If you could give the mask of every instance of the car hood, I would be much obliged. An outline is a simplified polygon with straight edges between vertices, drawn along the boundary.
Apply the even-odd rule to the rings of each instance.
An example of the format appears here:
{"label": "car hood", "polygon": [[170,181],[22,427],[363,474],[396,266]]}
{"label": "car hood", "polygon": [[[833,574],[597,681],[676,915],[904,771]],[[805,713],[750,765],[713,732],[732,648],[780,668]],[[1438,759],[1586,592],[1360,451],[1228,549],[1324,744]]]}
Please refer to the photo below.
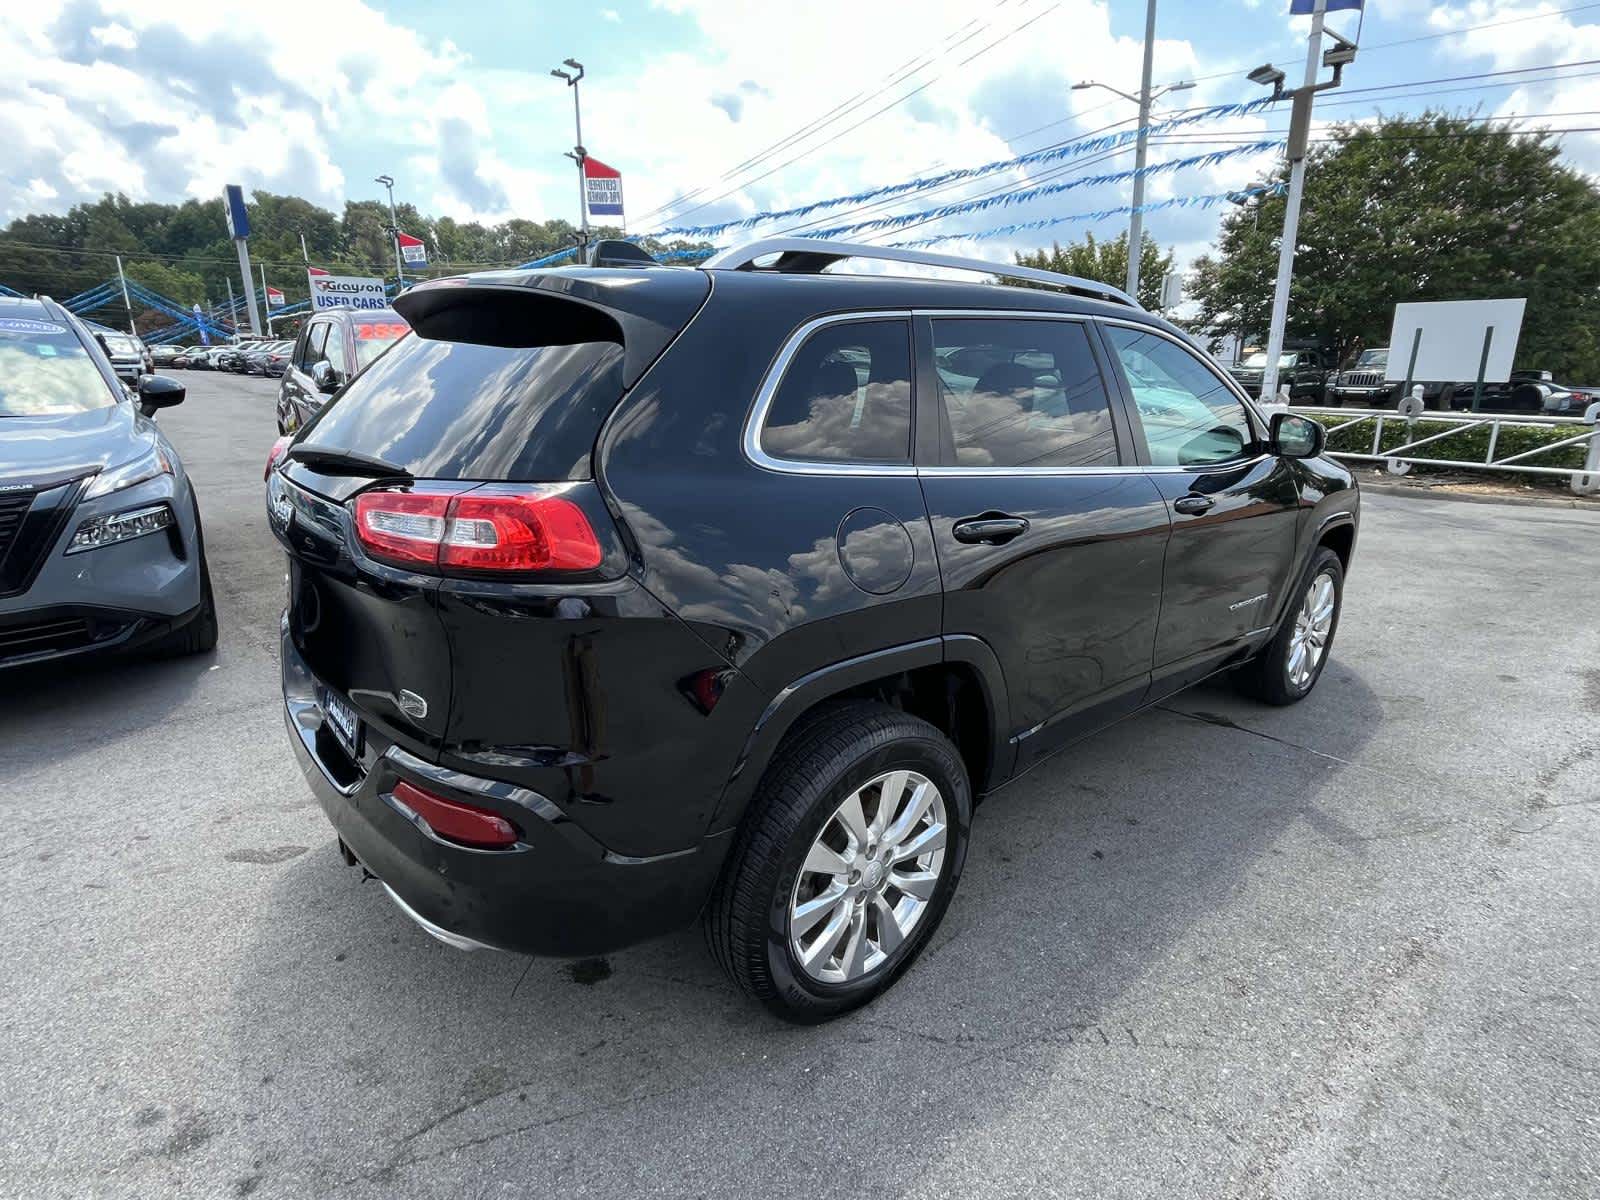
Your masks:
{"label": "car hood", "polygon": [[129,403],[119,403],[86,412],[40,416],[0,417],[0,488],[21,484],[39,486],[72,479],[132,460],[154,445],[154,436]]}

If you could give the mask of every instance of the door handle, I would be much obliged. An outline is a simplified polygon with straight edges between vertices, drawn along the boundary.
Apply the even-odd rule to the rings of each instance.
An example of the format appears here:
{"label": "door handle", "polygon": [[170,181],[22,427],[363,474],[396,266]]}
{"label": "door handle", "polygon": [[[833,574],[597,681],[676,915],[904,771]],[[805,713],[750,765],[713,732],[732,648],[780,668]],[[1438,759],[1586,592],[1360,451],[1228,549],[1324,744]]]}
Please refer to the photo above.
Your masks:
{"label": "door handle", "polygon": [[1181,497],[1175,501],[1173,507],[1177,512],[1187,515],[1200,515],[1210,510],[1216,502],[1212,497],[1192,493]]}
{"label": "door handle", "polygon": [[998,545],[1003,544],[1025,533],[1030,525],[1026,519],[998,514],[960,520],[953,526],[952,533],[957,541],[968,544]]}

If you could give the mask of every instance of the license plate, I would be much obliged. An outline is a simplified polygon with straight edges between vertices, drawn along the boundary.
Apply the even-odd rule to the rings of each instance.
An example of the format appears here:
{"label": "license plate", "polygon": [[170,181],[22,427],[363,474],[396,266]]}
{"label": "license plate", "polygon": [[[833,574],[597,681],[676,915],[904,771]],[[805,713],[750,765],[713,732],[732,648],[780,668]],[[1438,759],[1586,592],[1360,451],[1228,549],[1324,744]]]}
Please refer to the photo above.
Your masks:
{"label": "license plate", "polygon": [[328,724],[335,737],[355,762],[359,762],[362,728],[360,719],[350,705],[324,688],[321,699],[322,708]]}

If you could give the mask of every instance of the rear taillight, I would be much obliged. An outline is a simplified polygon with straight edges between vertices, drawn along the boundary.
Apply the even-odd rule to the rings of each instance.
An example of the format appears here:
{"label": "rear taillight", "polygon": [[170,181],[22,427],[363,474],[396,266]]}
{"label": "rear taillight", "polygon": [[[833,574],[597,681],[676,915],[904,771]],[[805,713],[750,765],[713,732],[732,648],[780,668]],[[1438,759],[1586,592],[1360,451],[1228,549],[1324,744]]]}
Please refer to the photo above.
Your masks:
{"label": "rear taillight", "polygon": [[273,443],[269,451],[263,475],[264,480],[270,476],[274,469],[280,465],[286,455],[292,440],[291,436],[286,435],[279,438]]}
{"label": "rear taillight", "polygon": [[355,498],[356,533],[364,548],[375,558],[400,565],[439,569],[448,572],[515,573],[545,571],[581,571],[597,569],[603,559],[603,548],[582,509],[570,499],[537,489],[484,488],[456,494],[387,490],[368,491]]}
{"label": "rear taillight", "polygon": [[391,794],[393,800],[416,816],[441,838],[474,848],[489,849],[503,849],[516,845],[521,839],[521,833],[515,824],[494,812],[435,795],[405,781],[397,781]]}

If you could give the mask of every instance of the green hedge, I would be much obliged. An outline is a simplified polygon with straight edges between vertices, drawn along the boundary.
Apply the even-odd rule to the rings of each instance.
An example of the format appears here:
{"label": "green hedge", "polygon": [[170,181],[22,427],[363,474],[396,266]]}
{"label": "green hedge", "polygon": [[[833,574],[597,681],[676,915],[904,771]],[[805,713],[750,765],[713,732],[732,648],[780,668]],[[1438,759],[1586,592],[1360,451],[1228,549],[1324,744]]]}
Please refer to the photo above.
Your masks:
{"label": "green hedge", "polygon": [[[1501,427],[1494,458],[1501,459],[1593,430],[1584,424],[1573,425]],[[1490,426],[1485,425],[1421,447],[1417,452],[1465,461],[1482,460],[1488,448]],[[1385,418],[1381,447],[1383,452],[1455,427],[1451,423],[1419,419],[1409,431],[1403,418]],[[1328,449],[1334,452],[1371,453],[1375,419],[1367,418],[1329,436]],[[1581,468],[1585,463],[1586,446],[1575,444],[1529,460],[1529,466]],[[1563,477],[1524,473],[1482,472],[1483,480],[1512,480],[1552,487],[1567,488],[1567,481]],[[1435,467],[1413,464],[1413,472],[1459,471],[1464,468]],[[1327,427],[1340,423],[1340,418],[1332,415],[1320,418]]]}

